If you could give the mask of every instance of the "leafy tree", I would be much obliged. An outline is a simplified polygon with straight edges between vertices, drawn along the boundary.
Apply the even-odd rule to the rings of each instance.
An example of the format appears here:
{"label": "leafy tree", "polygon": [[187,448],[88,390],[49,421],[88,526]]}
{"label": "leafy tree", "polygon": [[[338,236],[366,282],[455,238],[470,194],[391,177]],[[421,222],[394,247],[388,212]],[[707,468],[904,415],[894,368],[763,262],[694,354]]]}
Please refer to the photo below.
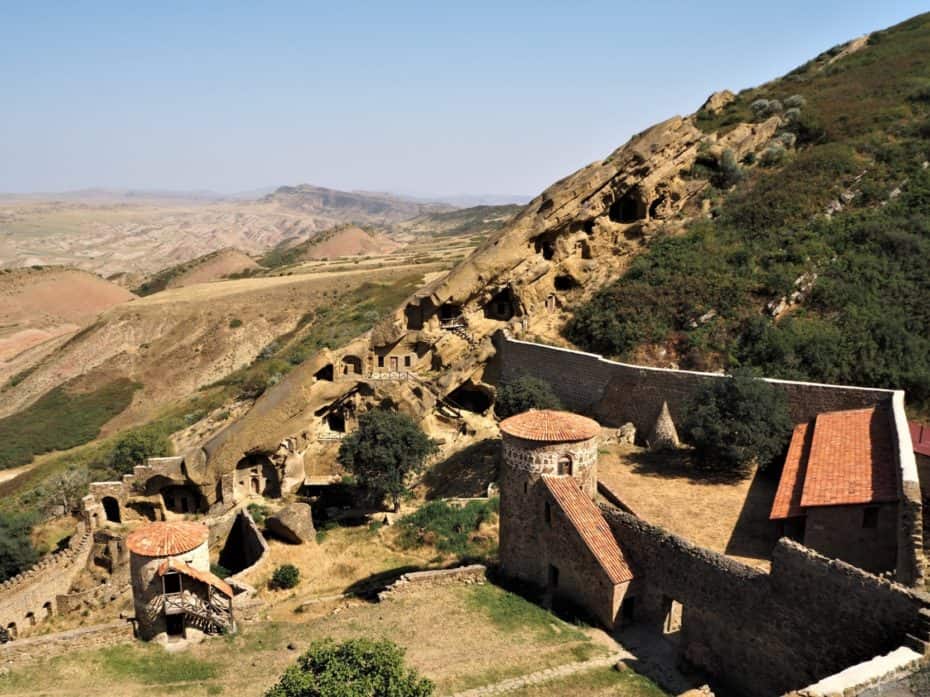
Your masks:
{"label": "leafy tree", "polygon": [[427,697],[434,693],[434,686],[429,680],[419,677],[417,672],[404,666],[404,650],[389,641],[375,641],[367,639],[355,639],[339,643],[327,639],[313,642],[307,652],[299,657],[296,665],[287,669],[276,685],[265,693],[265,697]]}
{"label": "leafy tree", "polygon": [[170,455],[172,451],[172,446],[168,437],[161,428],[143,427],[129,432],[119,438],[109,456],[109,463],[112,468],[121,473],[131,472],[134,466],[144,464],[147,457],[161,457]]}
{"label": "leafy tree", "polygon": [[271,580],[269,584],[272,589],[290,589],[296,587],[299,581],[300,574],[298,568],[291,564],[283,564],[274,569]]}
{"label": "leafy tree", "polygon": [[498,389],[495,404],[495,412],[501,419],[533,409],[559,409],[563,407],[549,383],[537,378],[525,374],[521,374],[509,381],[503,382]]}
{"label": "leafy tree", "polygon": [[725,379],[711,381],[694,394],[688,405],[683,430],[684,439],[695,447],[699,460],[709,468],[734,471],[744,470],[754,462],[763,468],[769,465],[783,452],[791,433],[793,424],[789,416],[787,398],[784,392],[745,371],[739,371]]}
{"label": "leafy tree", "polygon": [[29,514],[2,512],[0,516],[0,582],[6,580],[27,569],[37,561],[37,554],[31,542],[30,533],[34,517]]}
{"label": "leafy tree", "polygon": [[344,439],[339,450],[338,462],[357,478],[358,483],[381,495],[390,495],[395,513],[399,511],[401,495],[406,491],[407,476],[421,471],[428,456],[437,451],[437,446],[410,417],[400,413],[381,409],[374,409],[360,416],[358,429]]}

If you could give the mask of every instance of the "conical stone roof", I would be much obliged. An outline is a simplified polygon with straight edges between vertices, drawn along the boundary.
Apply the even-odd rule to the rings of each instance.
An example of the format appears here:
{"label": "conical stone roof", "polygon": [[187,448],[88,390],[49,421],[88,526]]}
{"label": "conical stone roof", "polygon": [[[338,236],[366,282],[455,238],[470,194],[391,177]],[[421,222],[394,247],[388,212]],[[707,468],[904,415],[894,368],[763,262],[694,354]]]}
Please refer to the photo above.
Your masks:
{"label": "conical stone roof", "polygon": [[680,447],[680,443],[676,428],[668,408],[667,402],[663,402],[662,407],[651,432],[648,441],[649,449],[653,451],[667,449],[674,449]]}

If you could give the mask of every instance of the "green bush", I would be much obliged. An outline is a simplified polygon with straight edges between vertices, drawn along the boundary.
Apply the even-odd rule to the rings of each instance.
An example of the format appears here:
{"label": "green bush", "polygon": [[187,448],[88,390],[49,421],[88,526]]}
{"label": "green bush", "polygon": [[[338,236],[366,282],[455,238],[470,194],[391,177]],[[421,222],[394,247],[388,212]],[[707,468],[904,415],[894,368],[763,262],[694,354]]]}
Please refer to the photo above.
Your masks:
{"label": "green bush", "polygon": [[32,526],[35,521],[35,515],[31,513],[20,513],[0,512],[0,582],[4,581],[27,569],[36,562],[38,556],[32,544],[30,535]]}
{"label": "green bush", "polygon": [[238,318],[232,318],[229,322],[228,327],[234,329],[244,326],[242,320]]}
{"label": "green bush", "polygon": [[263,526],[268,515],[268,508],[264,505],[256,503],[249,503],[247,509],[254,521],[259,526]]}
{"label": "green bush", "polygon": [[121,378],[89,391],[78,390],[70,384],[53,388],[28,407],[10,416],[0,419],[0,470],[28,463],[37,455],[54,450],[65,450],[85,443],[97,437],[102,426],[109,420],[123,411],[130,403],[134,392],[140,385],[127,379]]}
{"label": "green bush", "polygon": [[299,582],[300,574],[299,569],[295,566],[291,564],[284,564],[275,568],[268,586],[273,589],[285,590],[296,587]]}
{"label": "green bush", "polygon": [[265,697],[428,697],[434,693],[434,686],[429,680],[419,677],[416,671],[404,666],[404,650],[387,640],[355,639],[337,643],[329,639],[313,642],[308,650],[298,658],[296,665],[287,669],[276,685],[265,693]]}
{"label": "green bush", "polygon": [[687,404],[682,432],[684,440],[694,446],[699,461],[707,468],[735,472],[744,471],[754,463],[765,469],[785,451],[793,426],[788,410],[787,396],[784,391],[745,372],[741,371],[725,379],[709,381],[694,394]]}
{"label": "green bush", "polygon": [[444,501],[432,501],[425,504],[415,512],[400,519],[398,525],[400,532],[399,541],[404,546],[410,548],[432,543],[441,552],[463,555],[481,552],[480,545],[476,545],[472,538],[473,533],[479,529],[482,524],[493,520],[499,511],[499,500],[495,498],[488,501],[471,501],[463,506],[454,506]]}
{"label": "green bush", "polygon": [[521,374],[510,380],[503,382],[498,388],[494,407],[496,415],[501,419],[533,409],[561,409],[562,407],[550,384],[540,379],[525,374]]}
{"label": "green bush", "polygon": [[164,457],[172,454],[172,446],[168,435],[160,425],[141,427],[128,432],[118,438],[109,455],[109,464],[113,471],[123,474],[131,473],[135,466],[145,464],[147,457]]}

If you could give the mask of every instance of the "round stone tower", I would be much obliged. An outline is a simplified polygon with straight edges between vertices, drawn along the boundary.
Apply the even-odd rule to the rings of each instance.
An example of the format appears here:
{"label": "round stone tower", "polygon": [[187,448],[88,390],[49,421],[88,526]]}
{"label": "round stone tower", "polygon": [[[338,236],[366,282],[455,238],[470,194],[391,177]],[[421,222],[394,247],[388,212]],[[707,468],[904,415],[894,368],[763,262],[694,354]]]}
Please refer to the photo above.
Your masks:
{"label": "round stone tower", "polygon": [[562,476],[574,478],[582,490],[594,500],[596,493],[599,425],[592,419],[568,412],[547,410],[532,410],[503,420],[500,425],[503,446],[500,480],[500,560],[504,574],[537,583],[544,581],[546,571],[542,566],[538,535],[539,528],[546,524],[547,500],[542,482],[542,476]]}
{"label": "round stone tower", "polygon": [[[197,628],[189,626],[183,602],[202,586],[193,575],[211,578],[208,544],[208,529],[205,525],[186,521],[150,523],[132,532],[126,539],[130,555],[130,573],[138,635],[143,639],[167,640],[174,637],[196,639],[204,633]],[[184,578],[192,581],[185,585]]]}

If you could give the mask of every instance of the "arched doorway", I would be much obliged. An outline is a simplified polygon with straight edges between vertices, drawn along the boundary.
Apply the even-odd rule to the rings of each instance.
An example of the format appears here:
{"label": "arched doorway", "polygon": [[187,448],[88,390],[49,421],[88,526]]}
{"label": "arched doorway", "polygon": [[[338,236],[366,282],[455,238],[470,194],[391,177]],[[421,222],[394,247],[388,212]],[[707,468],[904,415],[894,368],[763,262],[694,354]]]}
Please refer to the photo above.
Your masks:
{"label": "arched doorway", "polygon": [[51,601],[47,601],[47,602],[43,604],[42,608],[46,619],[53,616],[53,609]]}
{"label": "arched doorway", "polygon": [[37,623],[37,621],[34,613],[30,611],[26,614],[25,618],[27,626],[35,626]]}
{"label": "arched doorway", "polygon": [[121,522],[121,518],[119,502],[113,496],[105,496],[101,501],[107,521],[119,523]]}

